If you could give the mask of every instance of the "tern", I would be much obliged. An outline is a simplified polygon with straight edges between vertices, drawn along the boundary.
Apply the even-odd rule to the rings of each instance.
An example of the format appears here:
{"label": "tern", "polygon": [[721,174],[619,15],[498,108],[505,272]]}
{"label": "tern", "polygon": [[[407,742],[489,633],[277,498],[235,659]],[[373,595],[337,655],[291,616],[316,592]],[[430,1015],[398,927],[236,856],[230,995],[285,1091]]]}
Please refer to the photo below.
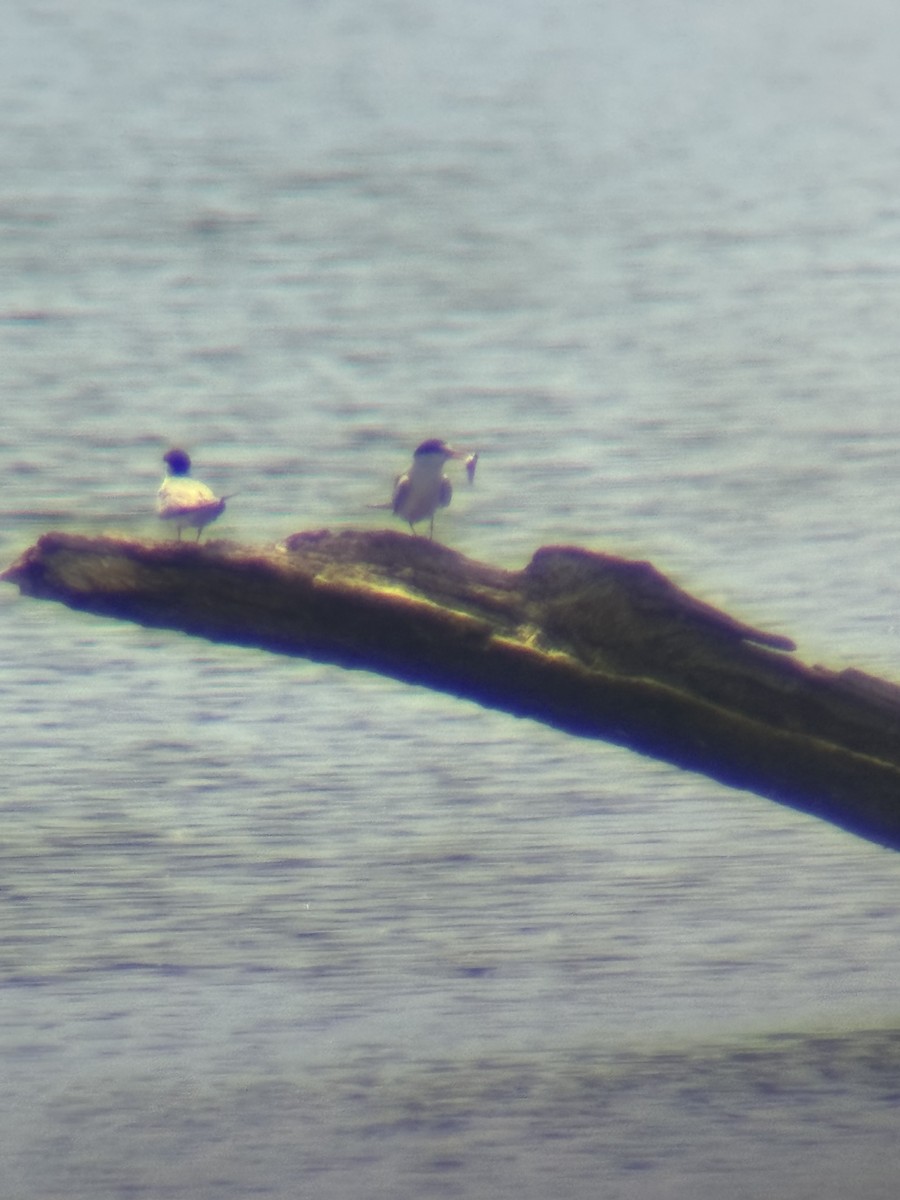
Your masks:
{"label": "tern", "polygon": [[176,524],[178,541],[185,526],[196,528],[198,543],[204,527],[219,517],[224,510],[227,497],[216,497],[210,488],[201,482],[190,477],[191,463],[189,455],[182,449],[172,448],[162,457],[167,466],[167,473],[157,494],[157,511],[160,519]]}
{"label": "tern", "polygon": [[434,516],[437,509],[448,506],[452,497],[452,485],[447,476],[443,474],[444,465],[450,460],[466,458],[470,481],[474,473],[474,465],[470,465],[477,456],[466,456],[464,452],[452,449],[439,439],[430,439],[421,443],[415,450],[412,463],[408,471],[396,479],[390,506],[394,514],[406,520],[414,534],[416,523],[429,519],[429,536],[433,538]]}

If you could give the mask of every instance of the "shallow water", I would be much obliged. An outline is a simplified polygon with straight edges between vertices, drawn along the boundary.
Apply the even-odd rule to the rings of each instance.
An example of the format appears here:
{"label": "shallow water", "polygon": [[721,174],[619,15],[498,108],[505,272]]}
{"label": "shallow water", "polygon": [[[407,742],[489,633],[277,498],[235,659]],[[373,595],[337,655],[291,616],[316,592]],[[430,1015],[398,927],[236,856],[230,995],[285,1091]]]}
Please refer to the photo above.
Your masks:
{"label": "shallow water", "polygon": [[[895,151],[897,12],[872,0],[850,11],[693,3],[549,5],[395,3],[135,4],[26,0],[10,14],[0,52],[4,174],[0,181],[2,557],[6,562],[48,528],[158,534],[151,508],[165,446],[186,443],[202,479],[235,497],[210,535],[262,542],[308,527],[378,526],[393,476],[421,437],[440,435],[481,452],[478,476],[437,519],[441,540],[479,558],[520,567],[539,544],[568,541],[649,559],[698,596],[799,640],[801,657],[900,678],[895,560],[899,173]],[[387,680],[103,621],[21,598],[0,592],[2,811],[0,921],[3,1171],[17,1197],[353,1196],[682,1197],[885,1197],[896,1189],[898,858],[807,817],[629,754]]]}

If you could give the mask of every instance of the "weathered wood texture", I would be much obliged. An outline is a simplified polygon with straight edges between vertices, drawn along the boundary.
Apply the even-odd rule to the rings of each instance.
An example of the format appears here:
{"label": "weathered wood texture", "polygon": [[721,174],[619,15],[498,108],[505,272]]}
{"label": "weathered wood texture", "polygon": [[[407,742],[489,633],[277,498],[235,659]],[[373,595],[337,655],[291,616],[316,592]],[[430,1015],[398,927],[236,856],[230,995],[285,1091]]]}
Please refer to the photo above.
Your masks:
{"label": "weathered wood texture", "polygon": [[790,655],[794,643],[743,624],[685,594],[650,565],[567,547],[543,547],[522,571],[505,571],[466,558],[439,544],[396,532],[319,532],[298,533],[276,547],[252,548],[221,541],[202,545],[48,533],[2,575],[28,595],[58,600],[72,607],[210,638],[367,669],[453,693],[584,736],[602,738],[802,809],[887,846],[900,848],[900,688],[853,670],[838,672],[805,666]]}

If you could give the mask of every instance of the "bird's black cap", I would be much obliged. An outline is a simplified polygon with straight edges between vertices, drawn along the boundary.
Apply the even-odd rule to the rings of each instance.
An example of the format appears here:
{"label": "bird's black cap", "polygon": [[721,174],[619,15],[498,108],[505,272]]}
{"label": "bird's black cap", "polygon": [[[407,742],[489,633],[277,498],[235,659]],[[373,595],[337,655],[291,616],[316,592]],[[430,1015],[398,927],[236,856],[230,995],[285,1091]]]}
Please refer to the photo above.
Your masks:
{"label": "bird's black cap", "polygon": [[414,452],[415,456],[433,454],[450,455],[449,449],[444,441],[440,439],[430,439],[421,443]]}
{"label": "bird's black cap", "polygon": [[171,448],[163,457],[164,462],[168,464],[170,471],[173,475],[184,475],[190,472],[191,465],[191,461],[187,452],[179,448]]}

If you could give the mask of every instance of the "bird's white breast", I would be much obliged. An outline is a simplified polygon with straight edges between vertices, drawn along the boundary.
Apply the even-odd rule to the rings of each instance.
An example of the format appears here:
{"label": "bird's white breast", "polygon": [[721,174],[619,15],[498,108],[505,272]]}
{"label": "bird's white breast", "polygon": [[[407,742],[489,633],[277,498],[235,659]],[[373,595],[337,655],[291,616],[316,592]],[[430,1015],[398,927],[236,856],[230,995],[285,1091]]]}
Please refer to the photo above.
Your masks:
{"label": "bird's white breast", "polygon": [[157,495],[157,510],[161,517],[172,517],[189,513],[192,509],[203,508],[216,502],[217,498],[209,487],[201,482],[187,478],[168,477],[163,482]]}

